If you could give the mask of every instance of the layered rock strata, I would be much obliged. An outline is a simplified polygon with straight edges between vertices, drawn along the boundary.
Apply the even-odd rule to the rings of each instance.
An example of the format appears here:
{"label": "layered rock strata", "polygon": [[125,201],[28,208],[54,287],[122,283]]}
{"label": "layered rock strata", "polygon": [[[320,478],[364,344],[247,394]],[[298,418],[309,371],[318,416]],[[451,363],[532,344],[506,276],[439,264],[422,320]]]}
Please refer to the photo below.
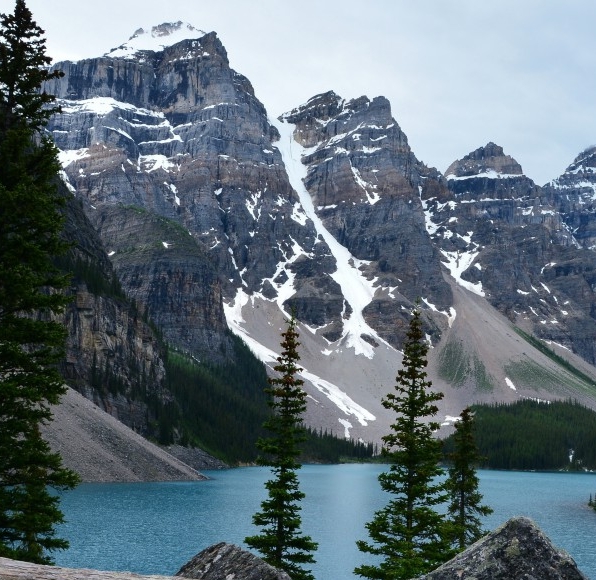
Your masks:
{"label": "layered rock strata", "polygon": [[517,325],[528,330],[539,337],[568,347],[592,364],[596,363],[596,334],[591,320],[596,304],[596,296],[593,291],[596,271],[596,254],[579,248],[574,234],[549,195],[524,175],[519,164],[495,144],[489,143],[452,164],[446,172],[450,193],[449,199],[434,197],[424,199],[429,231],[443,255],[444,263],[458,282],[482,296]]}

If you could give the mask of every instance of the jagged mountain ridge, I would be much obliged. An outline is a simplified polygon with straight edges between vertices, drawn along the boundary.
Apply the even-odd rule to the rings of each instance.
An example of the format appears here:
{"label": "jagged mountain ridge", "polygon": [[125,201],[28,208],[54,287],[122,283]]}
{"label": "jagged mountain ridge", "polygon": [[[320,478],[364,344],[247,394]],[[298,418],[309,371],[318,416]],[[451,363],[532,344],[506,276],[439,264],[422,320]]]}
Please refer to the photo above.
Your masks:
{"label": "jagged mountain ridge", "polygon": [[[596,264],[594,253],[580,248],[561,205],[522,173],[519,164],[504,154],[502,148],[490,143],[451,165],[446,174],[452,197],[447,203],[432,198],[425,200],[433,237],[448,262],[449,267],[474,291],[486,297],[489,302],[516,324],[543,339],[565,345],[593,365],[596,361],[594,348],[594,325],[591,321],[594,310],[594,275]],[[457,260],[466,267],[457,266]]]}
{"label": "jagged mountain ridge", "polygon": [[[215,33],[201,34],[156,50],[133,51],[123,47],[100,58],[56,65],[67,73],[45,89],[57,95],[64,110],[48,126],[60,150],[66,176],[100,234],[126,292],[135,298],[151,319],[165,325],[171,343],[198,356],[226,356],[225,320],[267,362],[277,353],[283,315],[293,307],[302,323],[303,361],[309,383],[309,423],[371,440],[386,432],[388,418],[379,399],[390,388],[401,357],[398,351],[414,300],[422,297],[431,341],[431,379],[446,395],[442,416],[457,414],[466,403],[529,396],[549,397],[576,394],[591,404],[595,396],[588,385],[570,379],[562,368],[514,334],[511,322],[573,349],[594,365],[594,336],[590,332],[592,252],[579,253],[572,232],[549,195],[524,176],[519,165],[492,143],[453,165],[445,176],[417,160],[383,97],[345,101],[330,91],[271,122],[247,79],[229,68],[226,52]],[[552,377],[546,388],[532,381],[532,370],[509,377],[522,354]],[[469,338],[485,317],[492,319],[490,334],[500,345],[490,350]],[[180,224],[176,237],[166,239],[159,218]],[[541,323],[558,309],[560,320],[548,326]],[[189,308],[188,292],[195,292],[200,308]],[[562,315],[557,293],[566,300],[569,315]],[[185,28],[180,22],[169,29]]]}

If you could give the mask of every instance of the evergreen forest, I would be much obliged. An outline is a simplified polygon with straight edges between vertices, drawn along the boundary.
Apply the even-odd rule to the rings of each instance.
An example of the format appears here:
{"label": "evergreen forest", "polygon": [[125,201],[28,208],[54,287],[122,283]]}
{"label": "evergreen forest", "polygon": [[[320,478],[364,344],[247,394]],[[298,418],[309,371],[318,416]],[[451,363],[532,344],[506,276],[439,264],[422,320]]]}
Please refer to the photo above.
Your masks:
{"label": "evergreen forest", "polygon": [[[490,405],[472,405],[477,427],[476,432],[476,440],[480,455],[484,457],[481,466],[489,469],[524,470],[596,470],[596,412],[574,401],[555,401],[549,402],[530,400],[522,400],[512,404],[498,403]],[[447,455],[452,452],[454,443],[452,435],[444,441],[444,451]]]}
{"label": "evergreen forest", "polygon": [[[213,455],[231,464],[255,462],[258,454],[256,443],[264,434],[263,425],[270,413],[264,388],[267,384],[267,374],[264,366],[253,354],[240,338],[230,334],[235,349],[235,362],[219,365],[198,362],[189,356],[170,349],[166,361],[166,387],[173,393],[175,401],[167,406],[155,406],[154,411],[159,424],[159,443],[170,444],[177,437],[180,444],[198,446]],[[333,433],[305,428],[302,460],[308,462],[335,463],[346,460],[362,460],[371,458],[375,450],[373,445],[338,437]]]}

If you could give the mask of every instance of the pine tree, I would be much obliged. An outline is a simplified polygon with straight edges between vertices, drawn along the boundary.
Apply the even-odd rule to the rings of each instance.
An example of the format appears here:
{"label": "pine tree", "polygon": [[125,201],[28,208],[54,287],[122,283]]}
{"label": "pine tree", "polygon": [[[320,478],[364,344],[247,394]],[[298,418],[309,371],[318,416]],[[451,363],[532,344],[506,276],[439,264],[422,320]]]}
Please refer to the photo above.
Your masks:
{"label": "pine tree", "polygon": [[306,496],[299,488],[297,471],[301,466],[297,460],[300,453],[299,443],[305,439],[301,416],[306,409],[306,394],[302,387],[303,382],[297,375],[302,369],[297,366],[300,357],[297,350],[299,345],[295,320],[293,316],[288,322],[287,330],[282,333],[282,352],[274,369],[280,375],[270,379],[266,392],[270,397],[271,417],[264,423],[264,427],[271,432],[271,436],[258,441],[257,446],[263,454],[259,459],[259,464],[271,467],[275,477],[265,483],[269,496],[261,503],[261,511],[253,515],[253,523],[263,529],[260,534],[245,538],[246,545],[260,551],[264,560],[273,566],[284,570],[295,580],[313,580],[313,574],[301,565],[315,562],[312,553],[317,549],[317,543],[301,533],[300,501]]}
{"label": "pine tree", "polygon": [[51,559],[44,551],[66,548],[68,543],[56,537],[54,527],[64,519],[58,507],[59,498],[47,488],[66,489],[76,485],[77,475],[62,467],[60,457],[52,453],[41,435],[40,426],[51,419],[50,405],[57,403],[65,388],[56,365],[64,355],[65,327],[51,319],[68,303],[61,291],[69,280],[54,267],[52,260],[66,249],[61,236],[63,219],[60,211],[63,201],[56,188],[58,169],[57,152],[51,141],[41,134],[45,123],[52,111],[52,97],[38,91],[42,82],[57,75],[40,68],[49,63],[41,30],[35,23],[23,0],[17,0],[13,14],[0,14],[0,556],[51,564]]}
{"label": "pine tree", "polygon": [[384,508],[376,512],[374,518],[366,526],[372,542],[357,541],[360,551],[383,557],[379,565],[361,565],[354,570],[357,575],[374,579],[411,579],[431,570],[454,555],[449,544],[447,527],[436,507],[447,500],[445,485],[438,480],[445,473],[439,464],[441,457],[441,444],[432,434],[440,425],[430,419],[439,411],[435,404],[444,395],[430,391],[431,383],[426,380],[427,348],[423,332],[419,308],[415,307],[404,345],[402,368],[398,371],[396,393],[390,393],[383,400],[383,407],[396,412],[397,418],[391,426],[392,432],[383,437],[383,453],[390,463],[389,471],[379,475],[380,486],[393,497]]}
{"label": "pine tree", "polygon": [[449,472],[447,483],[450,499],[448,511],[451,517],[453,541],[460,551],[464,549],[482,537],[486,533],[482,528],[480,517],[489,515],[493,510],[489,507],[481,504],[483,495],[479,492],[479,480],[477,476],[475,467],[482,459],[477,447],[474,435],[475,422],[471,408],[465,408],[460,415],[460,419],[455,425],[454,444],[455,450],[449,457],[452,463]]}

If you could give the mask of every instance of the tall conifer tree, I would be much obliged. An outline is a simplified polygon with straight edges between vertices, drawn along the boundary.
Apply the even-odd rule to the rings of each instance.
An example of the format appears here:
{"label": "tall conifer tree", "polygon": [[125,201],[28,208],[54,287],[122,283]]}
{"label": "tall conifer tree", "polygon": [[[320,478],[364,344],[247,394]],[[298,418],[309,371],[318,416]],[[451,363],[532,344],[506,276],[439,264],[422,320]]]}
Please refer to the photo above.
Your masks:
{"label": "tall conifer tree", "polygon": [[476,466],[483,459],[478,449],[474,435],[475,426],[473,413],[470,408],[465,408],[460,415],[460,420],[455,423],[454,446],[454,451],[449,457],[452,463],[449,472],[447,484],[450,499],[449,510],[452,526],[453,542],[460,551],[478,540],[486,533],[482,528],[480,517],[489,515],[493,510],[489,507],[481,504],[483,495],[479,492],[479,481],[476,471]]}
{"label": "tall conifer tree", "polygon": [[436,404],[444,395],[430,391],[431,384],[426,378],[427,353],[428,349],[422,328],[420,309],[415,307],[404,345],[402,368],[398,371],[395,393],[389,393],[383,400],[383,406],[397,414],[391,433],[383,437],[383,453],[390,463],[389,471],[379,474],[379,481],[383,490],[393,496],[384,508],[376,512],[372,521],[366,525],[371,542],[357,541],[360,551],[383,557],[378,565],[361,565],[354,570],[357,575],[373,579],[410,579],[432,570],[452,556],[445,522],[436,507],[447,500],[445,485],[436,479],[445,474],[439,463],[441,456],[441,444],[432,434],[440,425],[432,419],[438,411]]}
{"label": "tall conifer tree", "polygon": [[265,561],[273,566],[284,570],[295,580],[311,580],[315,577],[301,565],[315,562],[312,553],[317,549],[317,544],[308,536],[301,534],[300,501],[306,496],[299,488],[297,470],[302,466],[297,462],[300,452],[299,443],[304,440],[304,429],[302,425],[302,415],[306,408],[306,393],[302,388],[303,382],[297,375],[302,369],[298,366],[299,358],[298,349],[299,343],[295,320],[293,316],[288,322],[287,330],[282,333],[282,352],[274,369],[280,375],[269,379],[269,386],[266,391],[270,397],[269,403],[273,415],[263,424],[271,433],[271,437],[259,439],[257,446],[263,454],[259,459],[259,464],[271,467],[275,477],[265,483],[269,496],[261,503],[261,511],[253,515],[253,523],[263,529],[260,534],[244,538],[247,545],[259,551]]}
{"label": "tall conifer tree", "polygon": [[66,249],[61,236],[63,219],[60,210],[64,202],[56,188],[58,170],[57,151],[49,138],[43,136],[44,125],[54,110],[51,105],[54,98],[40,91],[42,82],[60,75],[44,68],[51,60],[46,56],[43,32],[35,23],[23,0],[17,0],[13,14],[0,14],[0,555],[40,563],[52,563],[46,551],[67,547],[67,542],[55,536],[55,527],[63,518],[58,506],[59,498],[47,488],[65,489],[74,486],[78,476],[62,467],[60,457],[52,452],[41,436],[40,425],[52,419],[50,405],[57,403],[65,388],[56,365],[64,354],[65,327],[51,319],[65,307],[67,299],[60,291],[69,280],[54,267],[52,260]]}

